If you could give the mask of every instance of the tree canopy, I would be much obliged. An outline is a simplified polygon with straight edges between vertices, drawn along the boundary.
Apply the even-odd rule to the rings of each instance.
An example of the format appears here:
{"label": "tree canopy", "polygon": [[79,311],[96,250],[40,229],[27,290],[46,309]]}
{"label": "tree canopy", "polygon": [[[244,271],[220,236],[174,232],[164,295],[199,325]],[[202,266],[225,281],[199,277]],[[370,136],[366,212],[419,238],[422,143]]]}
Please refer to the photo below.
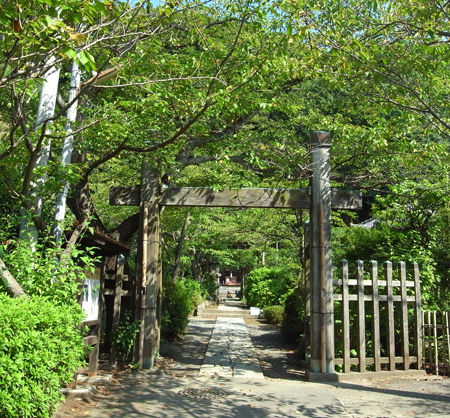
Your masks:
{"label": "tree canopy", "polygon": [[[136,208],[111,208],[108,203],[109,186],[139,184],[139,168],[144,158],[160,171],[165,184],[222,188],[247,186],[270,187],[307,187],[309,176],[309,131],[321,129],[333,132],[332,178],[334,186],[357,187],[365,191],[366,209],[356,217],[344,212],[335,215],[335,226],[344,227],[373,215],[392,231],[417,234],[417,244],[430,253],[431,263],[437,263],[442,275],[448,267],[448,256],[439,239],[448,221],[448,113],[448,4],[421,0],[363,2],[358,0],[329,2],[316,0],[266,2],[232,1],[171,1],[155,6],[150,2],[101,1],[67,2],[37,0],[33,3],[17,1],[4,4],[0,48],[0,152],[2,229],[5,240],[17,234],[18,221],[26,211],[44,238],[53,221],[54,196],[68,180],[70,188],[65,225],[69,230],[76,218],[125,241],[132,240],[137,224]],[[267,244],[279,242],[270,235],[283,221],[291,232],[283,233],[292,258],[301,253],[301,226],[307,214],[271,214],[258,216],[225,211],[202,214],[192,211],[183,258],[187,267],[198,248],[228,267],[236,257],[249,268],[256,263],[254,257]],[[71,61],[75,60],[82,70],[81,85],[77,92],[78,120],[70,127],[75,140],[71,164],[64,165],[60,157],[66,132],[66,110],[76,100],[68,101]],[[35,119],[42,80],[50,65],[61,70],[55,114],[37,127]],[[168,260],[174,260],[185,212],[179,211],[164,215]],[[36,214],[30,195],[37,178],[46,178],[37,191],[45,202],[42,214]],[[34,166],[44,145],[51,140],[51,153],[47,166]],[[252,232],[240,239],[237,233],[255,222]],[[405,242],[394,251],[411,251]]]}

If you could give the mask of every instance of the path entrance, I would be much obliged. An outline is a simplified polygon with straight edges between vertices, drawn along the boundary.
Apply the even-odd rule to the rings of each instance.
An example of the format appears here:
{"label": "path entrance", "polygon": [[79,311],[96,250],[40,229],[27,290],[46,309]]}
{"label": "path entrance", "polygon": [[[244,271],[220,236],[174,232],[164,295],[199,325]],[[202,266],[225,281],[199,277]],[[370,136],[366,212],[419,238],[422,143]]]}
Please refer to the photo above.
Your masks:
{"label": "path entrance", "polygon": [[[241,326],[240,334],[244,343],[248,344],[248,331],[257,321],[242,315],[215,320],[210,318],[195,317],[191,319],[187,334],[179,345],[168,348],[165,361],[157,363],[156,368],[123,375],[114,381],[107,391],[108,396],[95,398],[91,404],[93,408],[77,415],[72,412],[57,417],[89,416],[94,418],[115,417],[263,417],[367,417],[388,416],[393,417],[416,416],[449,416],[450,410],[449,383],[444,380],[431,381],[400,378],[390,381],[367,381],[351,384],[340,383],[328,384],[311,383],[300,379],[275,379],[269,378],[263,366],[264,376],[254,370],[248,374],[222,376],[218,373],[209,373],[210,365],[219,364],[211,361],[220,345],[222,360],[228,354],[248,354],[249,360],[262,363],[264,349],[270,350],[270,343],[263,347],[255,336],[254,331],[250,331],[251,344],[241,350],[236,344],[228,345],[228,326]],[[230,309],[216,308],[218,314],[231,313]],[[259,322],[259,329],[264,330],[265,325]],[[277,360],[283,362],[283,354]],[[239,362],[234,362],[238,368]]]}
{"label": "path entrance", "polygon": [[212,188],[184,187],[163,187],[160,173],[145,162],[142,167],[142,182],[140,186],[111,188],[110,205],[140,205],[139,238],[138,242],[140,287],[137,295],[141,324],[141,330],[137,347],[137,359],[143,369],[152,369],[160,343],[161,304],[162,298],[162,281],[160,223],[160,207],[167,206],[227,207],[252,208],[310,209],[310,256],[307,310],[310,318],[310,370],[314,373],[324,373],[330,375],[334,373],[334,327],[333,304],[333,280],[331,258],[331,209],[356,209],[361,207],[361,193],[344,190],[335,190],[331,188],[330,170],[330,132],[316,131],[311,134],[311,168],[312,174],[309,189],[262,189],[254,188],[216,191]]}
{"label": "path entrance", "polygon": [[[92,417],[118,416],[137,417],[252,417],[345,416],[345,408],[320,385],[302,381],[271,379],[264,376],[246,324],[249,320],[255,321],[243,307],[222,304],[204,310],[201,316],[191,318],[187,336],[175,346],[161,346],[163,355],[172,357],[173,361],[157,363],[155,369],[127,376],[125,384],[120,384],[116,392],[91,412]],[[199,355],[204,358],[199,365]]]}

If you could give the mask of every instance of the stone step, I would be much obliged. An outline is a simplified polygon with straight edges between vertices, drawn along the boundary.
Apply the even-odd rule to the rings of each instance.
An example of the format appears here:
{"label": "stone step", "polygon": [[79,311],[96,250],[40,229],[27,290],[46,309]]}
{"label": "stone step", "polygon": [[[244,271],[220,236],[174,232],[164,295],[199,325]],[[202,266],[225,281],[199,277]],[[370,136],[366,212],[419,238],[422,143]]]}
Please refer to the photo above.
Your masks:
{"label": "stone step", "polygon": [[222,304],[218,306],[210,306],[197,308],[201,311],[206,310],[214,310],[233,311],[243,311],[248,310],[250,309],[246,307],[248,306],[231,306]]}
{"label": "stone step", "polygon": [[231,311],[226,310],[228,311],[222,310],[224,311],[218,310],[208,310],[204,311],[200,311],[198,314],[200,315],[209,314],[227,315],[225,314],[238,315],[249,315],[250,313],[250,311],[249,310]]}
{"label": "stone step", "polygon": [[93,385],[98,384],[103,384],[111,380],[112,376],[112,374],[103,374],[94,376],[90,376],[79,374],[77,376],[77,384]]}
{"label": "stone step", "polygon": [[258,315],[251,315],[248,313],[245,314],[239,313],[219,312],[217,313],[208,313],[199,315],[198,317],[204,319],[216,319],[217,317],[236,318],[240,318],[238,317],[245,318],[258,318]]}
{"label": "stone step", "polygon": [[241,306],[245,307],[247,305],[239,300],[233,301],[235,300],[224,300],[222,303],[227,306]]}
{"label": "stone step", "polygon": [[199,315],[208,314],[214,313],[212,314],[232,314],[245,315],[250,314],[250,310],[246,309],[247,310],[227,310],[207,309],[203,309],[205,310],[200,310],[196,313]]}

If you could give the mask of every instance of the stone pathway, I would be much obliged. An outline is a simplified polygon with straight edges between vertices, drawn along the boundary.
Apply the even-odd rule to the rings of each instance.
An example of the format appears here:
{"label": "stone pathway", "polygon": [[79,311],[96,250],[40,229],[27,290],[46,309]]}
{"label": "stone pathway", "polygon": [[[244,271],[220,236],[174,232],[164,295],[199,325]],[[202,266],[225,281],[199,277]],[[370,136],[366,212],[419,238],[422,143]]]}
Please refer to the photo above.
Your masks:
{"label": "stone pathway", "polygon": [[[237,318],[217,317],[215,328],[212,333],[207,352],[198,376],[239,377],[249,379],[265,379],[254,350],[245,324],[243,318]],[[229,310],[234,310],[230,306]]]}

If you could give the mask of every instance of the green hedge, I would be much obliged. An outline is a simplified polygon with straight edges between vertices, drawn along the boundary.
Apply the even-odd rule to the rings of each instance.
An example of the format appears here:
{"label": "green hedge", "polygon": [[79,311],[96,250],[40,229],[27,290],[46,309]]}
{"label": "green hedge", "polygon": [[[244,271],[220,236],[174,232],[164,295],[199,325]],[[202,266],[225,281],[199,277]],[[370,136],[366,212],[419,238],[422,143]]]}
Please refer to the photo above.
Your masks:
{"label": "green hedge", "polygon": [[46,299],[38,297],[13,299],[0,293],[0,417],[47,417],[51,415],[62,398],[60,391],[62,384],[70,382],[76,369],[83,364],[85,352],[81,332],[77,327],[82,321],[81,309],[78,305],[66,306],[58,306]]}
{"label": "green hedge", "polygon": [[305,307],[304,292],[297,287],[290,290],[286,298],[284,306],[284,312],[281,330],[283,336],[292,341],[301,342],[303,347],[304,345]]}
{"label": "green hedge", "polygon": [[268,306],[278,305],[283,303],[285,297],[289,290],[293,285],[294,280],[290,273],[284,269],[278,268],[272,268],[262,267],[251,271],[245,281],[244,294],[246,300],[249,305],[259,307],[263,309]]}
{"label": "green hedge", "polygon": [[202,288],[199,282],[191,279],[178,280],[175,284],[170,278],[164,281],[162,305],[161,326],[162,337],[167,340],[171,341],[176,337],[184,332],[187,327],[189,320],[189,316],[198,305],[203,301],[202,292]]}
{"label": "green hedge", "polygon": [[268,306],[264,308],[263,315],[264,319],[266,319],[269,323],[274,324],[278,324],[282,322],[283,318],[284,311],[284,307],[280,305],[276,305],[272,306]]}

